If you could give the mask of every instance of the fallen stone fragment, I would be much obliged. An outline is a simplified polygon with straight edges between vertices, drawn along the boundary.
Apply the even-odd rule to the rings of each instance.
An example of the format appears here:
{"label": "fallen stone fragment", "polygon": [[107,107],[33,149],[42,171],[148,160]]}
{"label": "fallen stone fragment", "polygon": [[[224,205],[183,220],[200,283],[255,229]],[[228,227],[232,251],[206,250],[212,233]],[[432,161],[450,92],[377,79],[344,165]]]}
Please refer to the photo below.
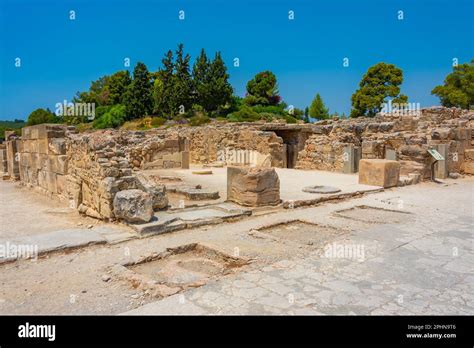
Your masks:
{"label": "fallen stone fragment", "polygon": [[317,186],[312,186],[304,187],[302,190],[303,192],[312,193],[328,194],[332,193],[336,193],[342,191],[339,188],[330,186],[325,186],[319,185],[321,186],[315,185]]}
{"label": "fallen stone fragment", "polygon": [[145,223],[150,221],[153,216],[153,200],[149,193],[136,189],[120,191],[115,195],[113,203],[115,216],[119,219],[122,219],[128,222],[137,223]]}

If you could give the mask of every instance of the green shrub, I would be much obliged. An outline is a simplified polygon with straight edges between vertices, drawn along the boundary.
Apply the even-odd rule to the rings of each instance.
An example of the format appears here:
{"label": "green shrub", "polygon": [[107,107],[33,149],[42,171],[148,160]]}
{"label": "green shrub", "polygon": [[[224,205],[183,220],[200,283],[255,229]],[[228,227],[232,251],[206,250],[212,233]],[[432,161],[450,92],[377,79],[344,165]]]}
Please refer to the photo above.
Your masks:
{"label": "green shrub", "polygon": [[241,105],[243,106],[239,110],[228,115],[228,120],[231,122],[253,122],[259,120],[259,114],[256,112],[250,107],[246,105]]}
{"label": "green shrub", "polygon": [[111,107],[109,111],[105,112],[101,117],[95,119],[93,123],[93,128],[97,129],[114,128],[120,126],[125,122],[126,116],[126,109],[124,105],[117,104]]}
{"label": "green shrub", "polygon": [[38,108],[30,114],[28,118],[27,125],[30,126],[45,123],[59,123],[60,119],[53,113],[48,109],[46,109]]}
{"label": "green shrub", "polygon": [[297,123],[297,119],[289,115],[286,115],[282,117],[285,119],[287,123]]}
{"label": "green shrub", "polygon": [[258,113],[269,113],[273,114],[282,115],[282,116],[288,114],[284,109],[283,105],[267,106],[257,105],[252,107],[253,110]]}
{"label": "green shrub", "polygon": [[153,117],[151,121],[151,126],[155,128],[158,127],[159,127],[165,124],[167,120],[161,117]]}
{"label": "green shrub", "polygon": [[265,120],[267,122],[271,122],[275,119],[277,118],[281,118],[281,115],[278,115],[273,113],[263,112],[264,113],[259,113],[259,117],[261,120]]}
{"label": "green shrub", "polygon": [[210,122],[210,118],[209,117],[204,115],[199,115],[201,116],[194,116],[189,119],[189,124],[192,126],[199,126]]}

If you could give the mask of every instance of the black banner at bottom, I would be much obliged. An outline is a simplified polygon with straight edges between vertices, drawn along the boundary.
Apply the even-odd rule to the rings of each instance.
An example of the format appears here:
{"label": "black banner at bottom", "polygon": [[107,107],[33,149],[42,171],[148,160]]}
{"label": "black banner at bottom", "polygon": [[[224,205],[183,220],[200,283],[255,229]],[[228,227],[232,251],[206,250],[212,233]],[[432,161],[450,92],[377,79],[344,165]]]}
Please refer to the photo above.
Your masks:
{"label": "black banner at bottom", "polygon": [[370,344],[428,346],[440,345],[473,347],[473,317],[465,316],[321,316],[208,316],[204,317],[192,316],[1,316],[0,321],[0,344],[2,348],[13,346],[23,346],[38,343],[42,345],[117,345],[124,344],[136,346],[151,344],[169,345],[182,344],[187,345],[272,344],[299,345],[304,344],[317,345],[365,345]]}

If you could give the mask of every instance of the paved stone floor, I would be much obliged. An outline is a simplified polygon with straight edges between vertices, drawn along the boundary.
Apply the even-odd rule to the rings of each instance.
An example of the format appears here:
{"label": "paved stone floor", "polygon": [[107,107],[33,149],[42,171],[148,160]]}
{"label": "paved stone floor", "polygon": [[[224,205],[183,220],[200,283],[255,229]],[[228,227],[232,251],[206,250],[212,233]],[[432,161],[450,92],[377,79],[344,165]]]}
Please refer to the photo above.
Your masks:
{"label": "paved stone floor", "polygon": [[[281,168],[275,168],[280,181],[280,196],[283,201],[292,201],[311,200],[316,199],[322,196],[322,194],[303,192],[303,187],[318,185],[329,185],[339,188],[341,191],[333,195],[345,194],[376,190],[381,188],[377,186],[363,185],[358,183],[358,174],[346,174],[315,170],[301,170]],[[206,168],[206,170],[210,170],[214,173],[210,175],[200,175],[192,174],[193,171],[203,169],[200,167],[194,167],[190,169],[152,170],[147,172],[170,176],[179,176],[186,184],[200,185],[205,188],[219,191],[220,199],[217,201],[225,201],[227,194],[227,168]]]}
{"label": "paved stone floor", "polygon": [[[451,314],[470,315],[474,313],[473,180],[455,183],[450,182],[448,186],[430,184],[403,190],[386,192],[364,199],[364,203],[380,203],[392,205],[394,209],[411,213],[405,220],[396,224],[374,224],[358,228],[357,232],[333,242],[332,248],[315,251],[304,256],[276,262],[268,266],[209,283],[201,287],[168,297],[128,312],[126,314],[356,314],[384,315],[397,314],[429,314],[438,315]],[[346,253],[341,251],[341,246],[346,247]]]}
{"label": "paved stone floor", "polygon": [[[46,255],[36,260],[20,260],[0,265],[0,314],[341,314],[474,314],[474,274],[473,229],[474,177],[446,181],[445,185],[427,183],[388,190],[342,201],[322,204],[314,207],[280,210],[231,222],[199,227],[142,238],[136,238],[116,244],[104,243]],[[160,299],[114,276],[110,271],[115,265],[133,262],[147,256],[191,243],[200,243],[227,254],[249,259],[250,263],[229,274],[213,278],[201,287],[187,289],[174,295]],[[47,213],[47,205],[41,204],[43,210],[37,217],[39,231],[35,231],[35,215],[22,219],[12,219],[7,215],[1,215],[2,225],[10,228],[4,238],[14,240],[14,236],[44,236],[59,229],[76,228],[77,223],[68,225],[65,216]],[[2,187],[2,192],[8,192],[12,207],[21,208],[15,199],[26,192]],[[25,208],[35,208],[36,195],[30,195],[27,200],[20,200]],[[314,226],[315,242],[307,242],[310,237]],[[285,238],[285,230],[293,237]],[[91,233],[101,226],[93,226]],[[280,222],[280,227],[270,227]]]}

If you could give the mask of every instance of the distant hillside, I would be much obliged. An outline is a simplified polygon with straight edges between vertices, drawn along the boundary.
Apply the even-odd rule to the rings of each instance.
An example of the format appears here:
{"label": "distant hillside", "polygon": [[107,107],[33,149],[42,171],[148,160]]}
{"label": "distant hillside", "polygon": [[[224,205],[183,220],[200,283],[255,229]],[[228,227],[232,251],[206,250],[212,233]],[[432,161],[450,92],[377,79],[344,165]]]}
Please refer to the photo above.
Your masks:
{"label": "distant hillside", "polygon": [[5,130],[14,130],[16,131],[19,136],[20,134],[20,129],[25,126],[26,126],[26,122],[22,120],[6,121],[0,120],[0,139],[4,139],[5,137]]}

